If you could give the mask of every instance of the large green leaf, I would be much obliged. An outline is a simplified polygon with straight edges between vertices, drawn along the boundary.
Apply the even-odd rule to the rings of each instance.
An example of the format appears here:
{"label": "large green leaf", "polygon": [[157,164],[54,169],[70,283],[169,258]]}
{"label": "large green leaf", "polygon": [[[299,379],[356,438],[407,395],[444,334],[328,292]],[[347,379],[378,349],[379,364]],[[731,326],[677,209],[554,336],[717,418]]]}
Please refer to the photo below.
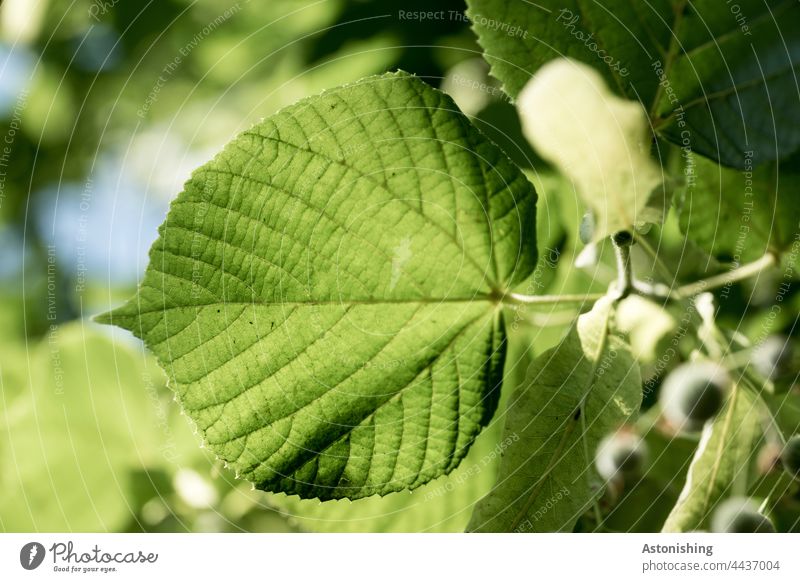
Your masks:
{"label": "large green leaf", "polygon": [[800,225],[800,207],[795,200],[800,189],[800,175],[797,164],[791,161],[764,165],[758,168],[741,171],[723,168],[698,156],[689,159],[693,176],[676,200],[682,232],[705,251],[721,260],[738,262],[755,260],[768,251],[790,255]]}
{"label": "large green leaf", "polygon": [[495,487],[475,508],[469,527],[473,531],[522,531],[526,532],[571,531],[576,521],[601,493],[601,482],[594,468],[595,449],[602,438],[615,429],[637,411],[641,402],[641,381],[637,365],[624,341],[612,331],[614,310],[611,300],[606,298],[599,301],[589,313],[582,315],[562,343],[537,358],[528,373],[528,383],[511,397],[504,432],[505,440],[511,443],[504,453]]}
{"label": "large green leaf", "polygon": [[675,143],[687,146],[728,166],[745,167],[745,151],[753,150],[756,163],[785,157],[800,145],[800,115],[796,77],[800,56],[800,33],[794,24],[800,17],[800,5],[793,0],[738,0],[735,14],[731,4],[720,5],[719,0],[656,0],[651,2],[570,0],[542,0],[538,2],[509,2],[505,0],[468,0],[469,14],[492,71],[512,97],[516,97],[533,74],[546,62],[565,55],[595,67],[620,94],[641,101],[647,108],[658,132]]}
{"label": "large green leaf", "polygon": [[167,371],[184,410],[198,426],[208,446],[238,473],[263,489],[325,499],[362,497],[416,487],[455,468],[496,407],[504,356],[505,337],[500,297],[531,274],[535,264],[535,189],[501,151],[474,128],[447,96],[406,73],[371,77],[296,103],[235,138],[214,160],[196,171],[174,203],[151,251],[151,261],[136,298],[100,319],[122,326],[144,340]]}
{"label": "large green leaf", "polygon": [[[108,335],[79,324],[51,328],[46,339],[20,356],[27,370],[15,380],[21,382],[15,398],[6,400],[6,396],[14,391],[3,376],[0,428],[4,436],[0,448],[0,488],[0,530],[21,532],[42,531],[119,531],[133,520],[133,469],[163,464],[166,444],[164,429],[152,403],[164,385],[164,377],[153,360],[109,340]],[[6,368],[6,351],[4,346],[0,367]]]}
{"label": "large green leaf", "polygon": [[735,383],[725,407],[716,418],[705,426],[700,441],[689,469],[684,487],[663,528],[664,532],[682,532],[703,529],[706,525],[711,513],[718,502],[732,495],[747,493],[748,469],[756,454],[756,446],[760,439],[763,415],[765,411],[758,395],[741,384]]}

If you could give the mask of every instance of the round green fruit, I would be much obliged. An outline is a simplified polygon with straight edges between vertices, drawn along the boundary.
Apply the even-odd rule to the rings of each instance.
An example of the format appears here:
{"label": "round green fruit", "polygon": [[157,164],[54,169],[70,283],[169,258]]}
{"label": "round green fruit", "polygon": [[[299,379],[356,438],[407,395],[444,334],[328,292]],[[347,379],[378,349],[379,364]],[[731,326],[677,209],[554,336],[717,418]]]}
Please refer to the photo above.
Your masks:
{"label": "round green fruit", "polygon": [[716,509],[712,517],[712,531],[720,533],[775,533],[775,527],[769,518],[759,511],[758,505],[751,499],[746,497],[733,497],[722,502]]}
{"label": "round green fruit", "polygon": [[625,431],[619,431],[606,436],[599,444],[595,459],[595,465],[599,474],[607,483],[620,478],[627,479],[636,478],[642,474],[649,457],[646,443],[636,434]]}
{"label": "round green fruit", "polygon": [[698,362],[679,365],[667,376],[662,385],[659,399],[664,416],[675,428],[685,431],[696,431],[701,429],[705,423],[715,417],[724,404],[730,380],[725,370],[716,364],[707,362]]}

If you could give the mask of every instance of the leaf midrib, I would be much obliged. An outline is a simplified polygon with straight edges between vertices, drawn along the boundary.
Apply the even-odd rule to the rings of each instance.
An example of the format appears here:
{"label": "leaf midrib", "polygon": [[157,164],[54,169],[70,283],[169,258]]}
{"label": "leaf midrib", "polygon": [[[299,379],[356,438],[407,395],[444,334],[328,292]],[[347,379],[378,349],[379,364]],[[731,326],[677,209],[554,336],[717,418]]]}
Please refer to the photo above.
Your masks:
{"label": "leaf midrib", "polygon": [[[674,12],[673,24],[670,29],[671,33],[664,64],[662,68],[663,72],[663,77],[668,80],[672,68],[677,60],[681,43],[678,37],[680,24],[683,20],[683,13],[688,0],[683,0],[673,8]],[[649,110],[649,117],[655,123],[657,111],[664,91],[664,85],[659,82]]]}
{"label": "leaf midrib", "polygon": [[718,476],[724,451],[728,442],[728,436],[735,411],[741,388],[738,383],[734,383],[732,391],[719,440],[714,456],[714,460],[709,477],[706,481],[705,487],[701,486],[705,491],[702,513],[705,515],[711,504],[711,499],[715,488],[715,484]]}
{"label": "leaf midrib", "polygon": [[[236,306],[243,305],[255,307],[308,306],[317,306],[336,305],[344,307],[352,305],[377,305],[408,304],[470,303],[485,302],[499,305],[503,302],[496,296],[487,294],[468,298],[429,298],[389,299],[337,300],[316,300],[304,301],[294,300],[270,302],[258,301],[226,301],[222,300],[208,303],[170,306],[166,306],[155,309],[137,311],[135,316],[139,316],[183,309],[200,309],[217,306]],[[118,317],[124,317],[124,315],[114,314]]]}

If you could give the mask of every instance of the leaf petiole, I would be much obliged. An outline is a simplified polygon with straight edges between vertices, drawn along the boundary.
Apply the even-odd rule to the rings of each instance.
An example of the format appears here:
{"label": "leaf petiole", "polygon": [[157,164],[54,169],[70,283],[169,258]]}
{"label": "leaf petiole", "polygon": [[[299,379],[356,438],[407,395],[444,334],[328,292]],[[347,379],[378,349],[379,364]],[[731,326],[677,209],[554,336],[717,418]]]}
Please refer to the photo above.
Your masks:
{"label": "leaf petiole", "polygon": [[755,261],[740,266],[730,271],[691,283],[678,288],[678,297],[690,297],[714,289],[721,287],[749,278],[758,274],[763,270],[774,265],[776,262],[775,254],[768,253]]}
{"label": "leaf petiole", "polygon": [[616,261],[618,278],[615,291],[620,299],[627,297],[634,288],[632,267],[630,255],[630,249],[633,239],[632,234],[627,231],[619,231],[611,237],[613,245]]}
{"label": "leaf petiole", "polygon": [[583,294],[545,295],[527,295],[516,293],[506,293],[502,299],[503,303],[517,304],[522,305],[534,305],[539,304],[546,305],[566,303],[592,303],[600,299],[606,295],[605,293]]}

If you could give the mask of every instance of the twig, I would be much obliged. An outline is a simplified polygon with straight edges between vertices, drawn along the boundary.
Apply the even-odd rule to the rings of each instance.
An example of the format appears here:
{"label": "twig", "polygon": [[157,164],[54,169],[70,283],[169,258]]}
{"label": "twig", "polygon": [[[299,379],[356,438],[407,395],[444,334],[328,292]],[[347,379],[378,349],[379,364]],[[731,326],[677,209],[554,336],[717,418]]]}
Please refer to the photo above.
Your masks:
{"label": "twig", "polygon": [[630,257],[630,248],[633,239],[631,233],[627,231],[621,231],[611,236],[614,248],[617,267],[617,285],[615,291],[619,300],[625,298],[633,289],[633,278],[632,267]]}
{"label": "twig", "polygon": [[543,295],[527,295],[515,293],[507,293],[503,298],[504,303],[512,303],[530,305],[541,304],[580,303],[595,302],[606,295],[602,293],[588,294]]}
{"label": "twig", "polygon": [[735,282],[743,280],[758,274],[764,269],[774,265],[776,261],[775,255],[768,253],[757,260],[746,264],[725,273],[691,283],[678,288],[678,297],[690,297],[717,288],[726,286]]}

